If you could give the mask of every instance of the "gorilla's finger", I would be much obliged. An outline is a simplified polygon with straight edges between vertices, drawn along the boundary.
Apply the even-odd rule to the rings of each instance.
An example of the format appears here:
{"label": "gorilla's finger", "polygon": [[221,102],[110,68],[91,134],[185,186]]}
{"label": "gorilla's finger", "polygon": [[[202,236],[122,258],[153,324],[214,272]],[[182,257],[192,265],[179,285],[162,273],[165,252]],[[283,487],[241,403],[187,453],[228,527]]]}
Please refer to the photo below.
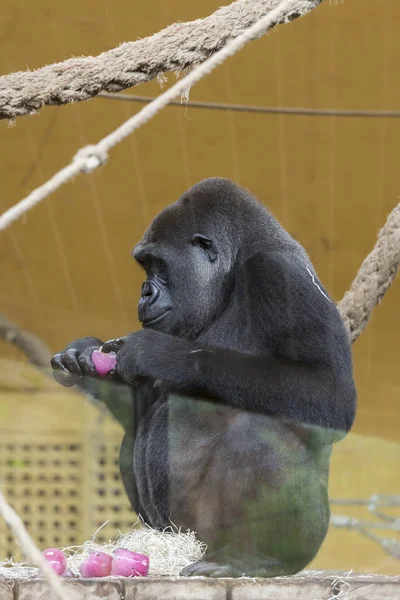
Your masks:
{"label": "gorilla's finger", "polygon": [[125,337],[121,337],[116,339],[107,341],[104,343],[101,350],[105,353],[114,352],[118,352],[119,350],[125,342],[127,338]]}
{"label": "gorilla's finger", "polygon": [[78,363],[80,367],[82,374],[86,374],[92,376],[96,376],[97,372],[94,365],[91,357],[94,350],[99,349],[95,347],[91,347],[82,352],[78,357]]}
{"label": "gorilla's finger", "polygon": [[210,562],[206,560],[201,560],[187,566],[180,572],[180,576],[190,577],[193,576],[211,576],[211,572],[212,573],[224,567],[220,567],[217,563]]}
{"label": "gorilla's finger", "polygon": [[58,353],[52,357],[51,361],[51,365],[54,371],[53,373],[54,377],[58,382],[64,384],[70,378],[71,374],[66,368],[63,362],[63,353]]}
{"label": "gorilla's finger", "polygon": [[78,361],[78,354],[76,350],[71,349],[63,353],[62,361],[66,369],[70,372],[77,375],[82,375],[82,371]]}
{"label": "gorilla's finger", "polygon": [[115,368],[112,369],[112,370],[108,372],[107,377],[107,379],[114,381],[116,383],[124,383],[124,380],[119,374]]}
{"label": "gorilla's finger", "polygon": [[62,353],[57,353],[59,354],[54,355],[51,360],[50,362],[53,369],[56,370],[62,370],[64,367],[62,360]]}
{"label": "gorilla's finger", "polygon": [[61,370],[57,370],[53,371],[53,376],[54,378],[57,382],[65,387],[71,387],[77,383],[77,377],[72,375],[67,371],[64,369],[59,369]]}

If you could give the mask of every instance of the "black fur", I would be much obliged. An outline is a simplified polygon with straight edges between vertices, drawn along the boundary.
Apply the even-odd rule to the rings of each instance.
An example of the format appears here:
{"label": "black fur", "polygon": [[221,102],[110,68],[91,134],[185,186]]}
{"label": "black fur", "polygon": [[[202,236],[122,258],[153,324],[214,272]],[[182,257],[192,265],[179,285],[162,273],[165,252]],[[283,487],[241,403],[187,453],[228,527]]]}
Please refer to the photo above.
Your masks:
{"label": "black fur", "polygon": [[[175,203],[159,214],[132,253],[147,273],[138,310],[144,329],[106,343],[102,350],[118,352],[116,372],[110,378],[132,386],[135,416],[125,398],[122,410],[115,394],[108,394],[108,405],[127,430],[121,453],[121,470],[126,489],[135,509],[140,511],[151,526],[162,528],[171,522],[192,529],[209,545],[205,559],[183,570],[185,575],[232,576],[270,576],[293,573],[305,567],[315,556],[325,536],[329,519],[328,480],[331,445],[350,429],[354,420],[356,399],[348,337],[337,310],[319,280],[306,252],[278,223],[267,210],[246,191],[225,179],[209,179],[196,184]],[[77,383],[83,387],[96,378],[90,355],[102,342],[94,338],[82,338],[51,360],[57,379],[66,386]]]}

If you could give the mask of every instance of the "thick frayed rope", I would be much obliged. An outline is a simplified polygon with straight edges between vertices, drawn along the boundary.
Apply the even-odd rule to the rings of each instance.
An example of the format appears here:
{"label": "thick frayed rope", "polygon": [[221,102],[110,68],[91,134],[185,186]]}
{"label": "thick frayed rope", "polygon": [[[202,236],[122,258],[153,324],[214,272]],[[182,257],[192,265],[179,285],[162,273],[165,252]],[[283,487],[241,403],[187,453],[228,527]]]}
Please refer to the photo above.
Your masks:
{"label": "thick frayed rope", "polygon": [[[11,119],[36,112],[45,105],[58,105],[90,99],[103,91],[116,92],[151,80],[167,71],[180,72],[192,67],[199,65],[280,5],[282,0],[239,0],[227,6],[223,7],[208,17],[185,23],[176,23],[152,36],[133,42],[125,43],[116,48],[95,57],[72,58],[64,62],[47,66],[31,72],[19,72],[0,77],[0,119]],[[296,0],[286,18],[291,20],[308,12],[324,0]]]}
{"label": "thick frayed rope", "polygon": [[342,318],[350,333],[351,341],[355,341],[365,328],[370,318],[373,309],[382,299],[396,277],[400,262],[400,204],[398,204],[389,215],[385,224],[379,233],[377,241],[373,249],[364,260],[350,288],[339,303],[338,308]]}
{"label": "thick frayed rope", "polygon": [[168,90],[159,96],[97,144],[79,150],[72,163],[58,172],[49,180],[16,205],[12,207],[0,216],[0,230],[7,228],[11,223],[71,179],[80,172],[90,172],[105,162],[109,150],[151,119],[164,108],[176,97],[185,95],[191,87],[212,71],[229,57],[235,54],[250,41],[260,36],[278,22],[288,22],[296,16],[304,14],[319,4],[322,0],[283,0],[280,4],[247,30],[228,43],[199,66],[195,68],[187,75]]}

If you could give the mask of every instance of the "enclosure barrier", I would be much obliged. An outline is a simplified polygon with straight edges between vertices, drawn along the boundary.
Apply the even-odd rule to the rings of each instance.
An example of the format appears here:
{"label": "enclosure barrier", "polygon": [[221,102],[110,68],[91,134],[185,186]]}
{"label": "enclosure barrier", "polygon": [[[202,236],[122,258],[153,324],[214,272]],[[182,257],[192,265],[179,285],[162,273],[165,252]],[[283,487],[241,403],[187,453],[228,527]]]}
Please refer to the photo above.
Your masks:
{"label": "enclosure barrier", "polygon": [[[99,599],[116,600],[336,600],[400,600],[400,578],[376,576],[346,576],[327,573],[307,577],[277,578],[272,580],[250,579],[217,579],[197,578],[173,580],[169,579],[92,580],[67,582],[64,585],[70,600],[95,600]],[[45,581],[39,580],[17,581],[11,585],[5,581],[0,583],[0,600],[54,600],[54,594]]]}

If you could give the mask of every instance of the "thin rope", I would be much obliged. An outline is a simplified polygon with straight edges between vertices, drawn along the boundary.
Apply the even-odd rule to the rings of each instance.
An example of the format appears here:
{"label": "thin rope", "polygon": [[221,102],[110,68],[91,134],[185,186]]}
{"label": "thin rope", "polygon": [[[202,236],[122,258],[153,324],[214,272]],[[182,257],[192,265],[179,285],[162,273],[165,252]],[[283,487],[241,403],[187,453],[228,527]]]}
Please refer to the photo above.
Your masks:
{"label": "thin rope", "polygon": [[22,215],[81,172],[89,173],[106,162],[109,150],[151,119],[160,111],[168,105],[170,101],[179,96],[185,96],[191,87],[211,72],[228,58],[232,56],[252,40],[260,36],[277,23],[281,21],[288,22],[300,13],[304,14],[319,5],[322,0],[283,0],[279,6],[272,10],[247,30],[231,41],[169,89],[155,99],[136,114],[95,145],[85,147],[80,149],[71,163],[58,172],[49,180],[0,216],[0,230],[3,230]]}
{"label": "thin rope", "polygon": [[40,568],[41,572],[51,587],[55,597],[59,600],[70,600],[71,596],[71,591],[67,591],[63,586],[60,578],[53,570],[44,558],[27,531],[24,524],[19,516],[8,503],[0,491],[0,514],[11,529],[13,533],[20,543],[22,548],[26,553],[30,560]]}
{"label": "thin rope", "polygon": [[[179,73],[199,65],[281,5],[281,0],[238,0],[221,8],[206,18],[184,23],[176,23],[150,37],[122,44],[118,47],[94,57],[75,57],[63,62],[43,67],[35,71],[19,72],[0,77],[0,119],[11,119],[36,112],[46,105],[57,105],[86,100],[95,96],[101,91],[116,92],[149,81],[169,71]],[[310,11],[324,0],[297,0],[290,12],[281,22],[279,16],[268,28],[279,23],[294,19]]]}
{"label": "thin rope", "polygon": [[[237,112],[267,114],[275,114],[293,116],[304,116],[315,117],[313,116],[368,118],[400,118],[400,110],[363,110],[319,108],[287,107],[277,106],[278,107],[222,103],[195,101],[187,101],[183,102],[173,101],[168,104],[174,107],[186,108],[189,107],[194,108]],[[99,93],[98,98],[103,99],[116,100],[139,103],[149,103],[153,101],[155,97],[142,96],[130,94],[118,93]]]}

